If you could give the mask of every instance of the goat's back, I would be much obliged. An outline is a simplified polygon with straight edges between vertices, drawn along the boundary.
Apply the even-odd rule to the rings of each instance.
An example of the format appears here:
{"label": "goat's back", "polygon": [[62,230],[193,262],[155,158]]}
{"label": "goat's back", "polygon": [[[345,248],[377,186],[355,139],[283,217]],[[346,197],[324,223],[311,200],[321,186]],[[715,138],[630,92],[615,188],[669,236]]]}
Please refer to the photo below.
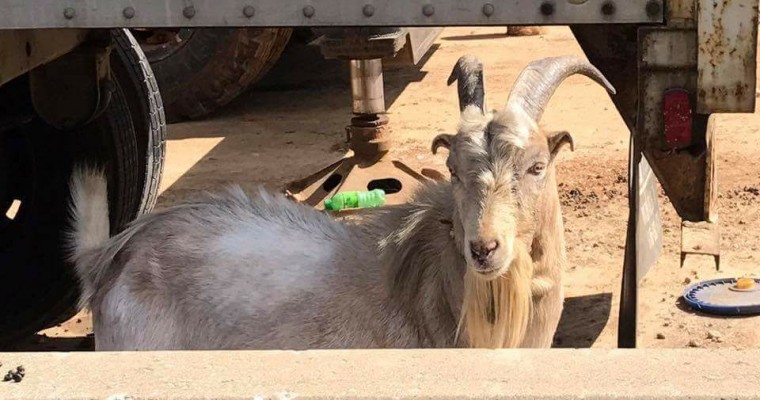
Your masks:
{"label": "goat's back", "polygon": [[108,270],[91,301],[95,322],[96,345],[99,350],[133,349],[268,348],[373,347],[366,337],[346,337],[343,332],[362,331],[360,325],[380,323],[369,318],[379,314],[376,308],[382,306],[384,289],[376,252],[377,237],[371,237],[371,231],[340,223],[319,212],[276,195],[260,191],[250,198],[237,187],[140,218],[119,236],[113,238],[102,247],[101,254],[113,254]]}

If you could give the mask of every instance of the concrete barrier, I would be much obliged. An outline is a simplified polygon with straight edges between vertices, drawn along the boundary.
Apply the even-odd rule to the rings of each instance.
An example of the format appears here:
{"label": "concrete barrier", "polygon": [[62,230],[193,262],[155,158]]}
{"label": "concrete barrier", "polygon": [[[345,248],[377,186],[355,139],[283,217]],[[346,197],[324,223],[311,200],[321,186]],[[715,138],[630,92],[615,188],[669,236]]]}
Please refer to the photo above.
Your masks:
{"label": "concrete barrier", "polygon": [[300,352],[266,351],[76,353],[0,353],[2,372],[23,364],[27,374],[22,382],[0,382],[0,399],[135,399],[326,399],[330,398],[395,399],[715,399],[760,398],[760,350],[563,350],[426,350],[310,351]]}

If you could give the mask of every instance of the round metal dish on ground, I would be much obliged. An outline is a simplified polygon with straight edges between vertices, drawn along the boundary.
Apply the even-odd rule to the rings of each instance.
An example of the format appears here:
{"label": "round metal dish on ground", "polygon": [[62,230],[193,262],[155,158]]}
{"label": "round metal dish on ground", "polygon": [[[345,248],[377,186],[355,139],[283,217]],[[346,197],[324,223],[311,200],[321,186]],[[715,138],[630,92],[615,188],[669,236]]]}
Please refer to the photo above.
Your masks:
{"label": "round metal dish on ground", "polygon": [[687,304],[693,308],[708,313],[726,315],[747,315],[760,314],[760,279],[755,279],[756,285],[753,289],[745,290],[736,290],[736,288],[731,289],[736,283],[736,278],[723,278],[696,283],[686,288],[684,292],[683,296]]}

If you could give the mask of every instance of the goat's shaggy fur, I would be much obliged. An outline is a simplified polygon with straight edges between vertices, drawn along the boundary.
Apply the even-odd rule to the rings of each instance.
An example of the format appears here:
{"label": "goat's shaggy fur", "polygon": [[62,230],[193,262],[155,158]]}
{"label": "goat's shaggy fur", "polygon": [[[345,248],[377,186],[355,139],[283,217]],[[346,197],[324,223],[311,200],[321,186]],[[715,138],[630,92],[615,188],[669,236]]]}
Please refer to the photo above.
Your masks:
{"label": "goat's shaggy fur", "polygon": [[[546,133],[536,122],[555,86],[568,75],[579,71],[606,83],[595,68],[572,57],[530,64],[528,81],[519,81],[514,90],[521,95],[501,111],[483,112],[482,74],[460,86],[461,123],[457,135],[440,135],[433,140],[433,153],[440,147],[447,147],[451,181],[423,184],[408,204],[373,210],[358,224],[343,223],[313,209],[259,189],[251,198],[236,187],[139,218],[117,236],[109,238],[106,180],[102,174],[88,169],[75,169],[71,179],[73,228],[69,238],[71,257],[82,285],[82,305],[92,309],[97,350],[200,349],[274,349],[416,347],[549,347],[562,309],[561,275],[565,261],[563,229],[554,173],[554,157],[563,143],[573,144],[567,132]],[[474,58],[461,58],[459,71],[482,72]],[[542,75],[540,70],[552,67],[552,74]],[[522,98],[536,92],[537,99]]]}
{"label": "goat's shaggy fur", "polygon": [[516,252],[516,257],[508,271],[503,275],[491,281],[486,281],[469,270],[465,273],[464,282],[465,289],[463,306],[460,317],[460,332],[463,327],[467,335],[467,343],[472,347],[499,348],[510,348],[519,347],[523,342],[529,324],[532,309],[531,296],[531,284],[533,272],[533,264],[529,254],[523,246],[518,244],[519,248]]}

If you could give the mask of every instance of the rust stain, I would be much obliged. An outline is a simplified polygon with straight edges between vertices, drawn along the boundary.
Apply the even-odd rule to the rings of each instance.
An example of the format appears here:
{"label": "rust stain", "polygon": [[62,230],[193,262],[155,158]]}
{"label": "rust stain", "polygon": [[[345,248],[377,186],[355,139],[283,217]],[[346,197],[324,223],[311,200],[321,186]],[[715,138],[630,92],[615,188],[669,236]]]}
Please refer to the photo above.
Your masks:
{"label": "rust stain", "polygon": [[[704,28],[700,28],[698,50],[699,48],[700,67],[698,97],[701,105],[707,105],[707,110],[742,111],[749,108],[750,104],[754,107],[755,48],[758,16],[757,5],[751,6],[752,12],[748,11],[744,0],[710,0],[698,3],[705,7],[712,3],[711,9],[702,10],[708,14],[700,17],[700,22]],[[730,36],[726,29],[730,27]],[[747,82],[751,77],[753,82]]]}
{"label": "rust stain", "polygon": [[746,94],[746,92],[748,88],[746,84],[742,84],[741,82],[737,82],[735,87],[734,90],[735,93],[738,98],[743,98]]}

